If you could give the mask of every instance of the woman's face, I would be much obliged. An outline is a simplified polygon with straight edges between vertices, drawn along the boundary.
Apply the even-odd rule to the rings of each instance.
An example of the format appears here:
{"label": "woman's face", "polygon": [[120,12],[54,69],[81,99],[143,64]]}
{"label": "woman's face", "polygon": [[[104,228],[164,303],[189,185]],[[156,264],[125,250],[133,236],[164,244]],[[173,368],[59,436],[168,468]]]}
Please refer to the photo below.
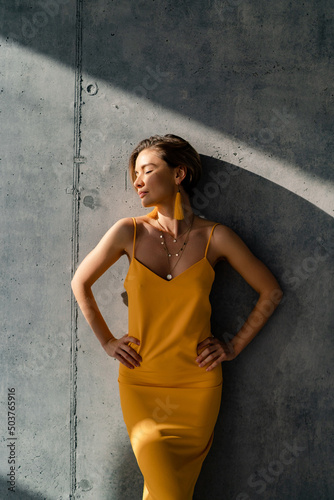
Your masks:
{"label": "woman's face", "polygon": [[169,167],[167,163],[159,157],[154,149],[145,149],[139,153],[135,165],[135,170],[136,178],[134,185],[141,199],[142,205],[145,207],[154,206],[162,204],[167,204],[173,201],[176,192],[175,169]]}

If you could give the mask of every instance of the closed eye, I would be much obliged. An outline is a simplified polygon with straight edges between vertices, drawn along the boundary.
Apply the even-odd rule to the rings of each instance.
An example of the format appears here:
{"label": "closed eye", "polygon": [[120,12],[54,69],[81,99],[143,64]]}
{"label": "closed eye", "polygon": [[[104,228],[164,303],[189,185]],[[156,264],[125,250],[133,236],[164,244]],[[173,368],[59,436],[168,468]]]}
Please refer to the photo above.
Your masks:
{"label": "closed eye", "polygon": [[[136,180],[137,179],[139,174],[137,173],[139,172],[134,172],[134,176]],[[147,170],[149,171],[144,172],[144,174],[148,174],[152,172],[152,170]]]}

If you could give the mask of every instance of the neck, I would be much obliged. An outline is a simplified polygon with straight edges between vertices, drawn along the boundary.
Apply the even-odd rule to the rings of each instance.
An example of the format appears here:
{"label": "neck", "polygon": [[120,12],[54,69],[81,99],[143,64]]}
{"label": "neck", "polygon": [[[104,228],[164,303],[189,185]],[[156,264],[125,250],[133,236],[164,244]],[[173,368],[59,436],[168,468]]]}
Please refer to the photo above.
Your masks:
{"label": "neck", "polygon": [[183,209],[185,218],[181,220],[174,219],[174,206],[168,205],[170,206],[163,205],[157,206],[158,210],[158,219],[161,225],[176,238],[190,225],[194,216],[188,197],[183,197],[182,202]]}

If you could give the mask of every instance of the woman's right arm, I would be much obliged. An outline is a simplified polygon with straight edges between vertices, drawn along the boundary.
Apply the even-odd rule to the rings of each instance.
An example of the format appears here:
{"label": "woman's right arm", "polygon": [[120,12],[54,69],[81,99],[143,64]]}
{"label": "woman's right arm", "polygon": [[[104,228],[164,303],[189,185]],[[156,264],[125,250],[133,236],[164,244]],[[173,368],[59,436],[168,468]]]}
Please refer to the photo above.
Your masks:
{"label": "woman's right arm", "polygon": [[85,258],[79,266],[71,282],[72,289],[78,304],[85,318],[108,355],[117,359],[130,369],[140,365],[141,358],[139,354],[127,344],[130,342],[139,345],[139,340],[126,335],[119,339],[114,337],[108,327],[99,309],[92,292],[91,287],[100,276],[123,255],[131,251],[133,238],[133,223],[131,219],[121,219],[109,229],[97,245]]}

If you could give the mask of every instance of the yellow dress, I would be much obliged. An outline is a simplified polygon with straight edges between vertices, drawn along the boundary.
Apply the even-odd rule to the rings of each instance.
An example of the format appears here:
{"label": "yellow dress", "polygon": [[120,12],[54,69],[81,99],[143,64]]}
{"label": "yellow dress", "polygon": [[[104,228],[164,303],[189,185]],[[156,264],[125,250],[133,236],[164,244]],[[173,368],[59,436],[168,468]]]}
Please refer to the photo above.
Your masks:
{"label": "yellow dress", "polygon": [[170,281],[160,277],[135,258],[136,222],[133,217],[134,228],[133,255],[124,285],[128,294],[129,320],[129,335],[140,339],[140,346],[130,344],[142,357],[142,365],[131,370],[120,363],[118,379],[122,410],[134,453],[144,478],[143,500],[191,500],[196,482],[203,462],[210,448],[221,401],[222,375],[221,365],[208,372],[196,364],[197,344],[211,335],[210,324],[211,308],[209,297],[215,273],[207,258],[207,252],[215,224],[212,228],[203,258]]}

